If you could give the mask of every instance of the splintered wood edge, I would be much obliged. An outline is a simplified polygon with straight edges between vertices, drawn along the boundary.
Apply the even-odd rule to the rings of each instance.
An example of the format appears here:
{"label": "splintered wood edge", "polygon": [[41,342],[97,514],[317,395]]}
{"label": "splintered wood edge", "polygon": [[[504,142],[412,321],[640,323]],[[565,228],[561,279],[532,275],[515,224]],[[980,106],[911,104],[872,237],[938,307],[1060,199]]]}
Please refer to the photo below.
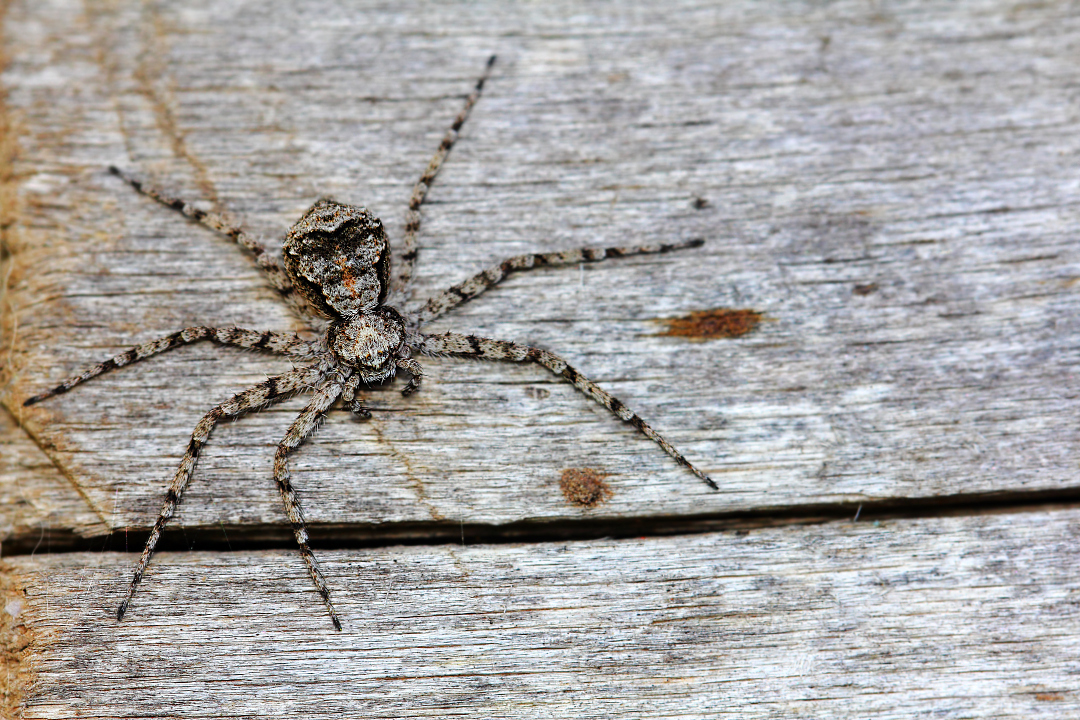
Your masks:
{"label": "splintered wood edge", "polygon": [[33,684],[35,662],[33,640],[35,636],[27,626],[22,615],[28,605],[25,590],[18,578],[20,571],[0,561],[0,617],[0,656],[5,671],[0,676],[0,716],[7,718],[21,717],[21,711],[28,690]]}

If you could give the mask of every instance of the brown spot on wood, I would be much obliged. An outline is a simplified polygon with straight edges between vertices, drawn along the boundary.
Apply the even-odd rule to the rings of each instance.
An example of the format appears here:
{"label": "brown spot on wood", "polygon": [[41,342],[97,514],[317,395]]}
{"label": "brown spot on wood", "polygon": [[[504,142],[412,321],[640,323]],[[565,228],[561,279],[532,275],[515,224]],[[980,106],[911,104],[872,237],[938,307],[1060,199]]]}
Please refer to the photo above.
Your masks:
{"label": "brown spot on wood", "polygon": [[854,295],[865,296],[873,293],[878,290],[878,285],[875,283],[870,283],[866,284],[858,284],[854,286],[853,291]]}
{"label": "brown spot on wood", "polygon": [[692,208],[700,210],[709,207],[710,202],[706,199],[701,197],[695,197],[692,202]]}
{"label": "brown spot on wood", "polygon": [[1040,701],[1053,702],[1060,702],[1066,699],[1064,693],[1054,692],[1052,693],[1039,693],[1035,694],[1035,699]]}
{"label": "brown spot on wood", "polygon": [[613,495],[613,491],[604,480],[609,475],[592,468],[571,468],[563,471],[560,481],[560,487],[564,496],[569,502],[583,507],[592,508],[607,501]]}
{"label": "brown spot on wood", "polygon": [[766,316],[762,313],[749,309],[718,308],[709,310],[695,311],[683,317],[664,320],[669,329],[658,335],[703,339],[730,338],[742,336],[752,331]]}

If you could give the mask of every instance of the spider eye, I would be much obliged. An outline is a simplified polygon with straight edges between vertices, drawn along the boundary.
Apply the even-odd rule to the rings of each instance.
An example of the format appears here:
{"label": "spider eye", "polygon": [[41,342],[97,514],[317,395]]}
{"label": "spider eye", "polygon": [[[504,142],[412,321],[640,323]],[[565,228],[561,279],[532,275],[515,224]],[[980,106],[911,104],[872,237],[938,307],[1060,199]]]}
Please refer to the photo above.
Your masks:
{"label": "spider eye", "polygon": [[318,201],[287,233],[283,246],[283,257],[286,271],[302,296],[317,311],[328,317],[351,317],[379,306],[385,299],[389,289],[390,255],[388,243],[381,221],[363,208],[343,204],[325,198]]}

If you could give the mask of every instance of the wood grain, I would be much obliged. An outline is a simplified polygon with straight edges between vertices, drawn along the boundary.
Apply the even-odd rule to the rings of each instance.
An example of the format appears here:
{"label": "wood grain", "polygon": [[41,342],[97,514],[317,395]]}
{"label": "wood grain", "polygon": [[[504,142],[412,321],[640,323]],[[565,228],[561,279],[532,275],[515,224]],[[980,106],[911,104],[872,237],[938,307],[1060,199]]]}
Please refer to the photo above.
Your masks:
{"label": "wood grain", "polygon": [[[537,369],[431,359],[423,393],[404,401],[392,389],[370,393],[376,417],[366,425],[336,413],[296,458],[295,473],[313,523],[399,523],[443,518],[488,523],[584,516],[560,497],[557,480],[566,468],[589,467],[609,473],[615,494],[601,512],[613,517],[688,514],[814,503],[1075,488],[1079,249],[1074,156],[1080,146],[1072,71],[1078,23],[1064,5],[807,6],[773,14],[767,4],[687,5],[670,12],[640,6],[440,6],[417,11],[294,11],[291,4],[91,5],[54,0],[11,4],[5,17],[7,110],[18,130],[6,327],[11,328],[8,406],[127,346],[194,323],[287,329],[295,325],[239,250],[133,192],[104,170],[112,162],[144,172],[184,195],[225,207],[263,237],[274,239],[321,193],[368,205],[398,238],[409,189],[489,52],[501,55],[492,80],[432,193],[421,238],[420,297],[461,279],[492,260],[533,249],[706,237],[702,251],[523,274],[436,325],[533,343],[562,353],[654,424],[723,486],[712,494],[629,428]],[[198,418],[210,405],[288,364],[238,352],[195,346],[110,375],[20,414],[23,424],[99,511],[123,526],[146,527]],[[272,449],[303,400],[217,430],[176,523],[204,527],[281,522],[270,473]],[[663,319],[724,306],[761,311],[768,320],[741,338],[695,342],[663,335]]]}
{"label": "wood grain", "polygon": [[[399,3],[13,0],[0,4],[0,404],[0,541],[0,586],[1,716],[48,717],[1070,717],[1078,710],[1077,509],[637,538],[635,528],[701,528],[724,516],[797,523],[876,503],[929,514],[940,499],[1029,503],[1038,497],[1079,498],[1080,224],[1080,104],[1075,77],[1080,18],[1071,3],[872,3],[692,2]],[[130,554],[48,551],[141,543],[198,418],[221,399],[290,366],[280,359],[206,346],[179,349],[26,409],[24,399],[129,346],[193,324],[288,330],[298,327],[249,260],[225,240],[137,194],[106,171],[114,163],[239,219],[270,245],[321,195],[369,207],[398,243],[410,190],[490,53],[500,61],[423,209],[417,300],[517,253],[706,238],[700,250],[520,274],[431,326],[515,340],[557,351],[641,415],[722,485],[714,494],[631,428],[539,368],[427,359],[423,391],[404,400],[396,387],[370,390],[368,423],[335,411],[291,466],[347,626],[333,634],[291,545],[270,470],[274,451],[303,398],[220,427],[207,447],[167,541],[177,551],[216,532],[215,552],[162,552],[123,624],[110,619],[135,560]],[[759,314],[757,327],[737,337],[697,338],[683,330],[730,309]],[[563,475],[604,478],[603,501],[575,505],[559,486]],[[531,544],[439,545],[453,527]],[[427,545],[384,547],[402,537]]]}
{"label": "wood grain", "polygon": [[104,535],[110,530],[108,521],[94,513],[69,480],[64,477],[48,457],[15,422],[13,417],[4,410],[0,410],[0,555],[8,555],[14,552],[50,552],[54,541],[68,543],[67,533],[75,537]]}
{"label": "wood grain", "polygon": [[131,555],[86,553],[6,560],[7,602],[28,639],[33,678],[23,717],[326,718],[343,717],[820,718],[1062,718],[1080,712],[1077,690],[1080,568],[1080,509],[1055,512],[820,526],[639,540],[482,546],[400,547],[323,554],[346,629],[333,631],[297,553],[164,553],[122,624],[111,615],[133,560]]}

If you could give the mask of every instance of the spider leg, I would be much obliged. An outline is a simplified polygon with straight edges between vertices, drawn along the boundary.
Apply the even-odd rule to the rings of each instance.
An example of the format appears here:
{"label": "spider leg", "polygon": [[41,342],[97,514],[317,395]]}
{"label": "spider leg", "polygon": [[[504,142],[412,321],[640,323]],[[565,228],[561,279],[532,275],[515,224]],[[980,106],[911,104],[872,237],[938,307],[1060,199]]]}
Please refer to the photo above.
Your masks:
{"label": "spider leg", "polygon": [[581,248],[549,253],[537,253],[514,256],[429,299],[413,317],[419,326],[434,319],[456,306],[472,299],[498,284],[511,273],[540,267],[573,265],[586,262],[597,262],[610,258],[641,254],[664,253],[677,250],[699,247],[705,243],[703,239],[693,239],[685,242],[633,247]]}
{"label": "spider leg", "polygon": [[714,481],[693,465],[666,440],[655,431],[639,416],[631,411],[620,401],[588,379],[557,355],[538,348],[520,345],[510,342],[453,333],[448,333],[441,335],[421,335],[416,347],[419,352],[430,355],[447,355],[519,362],[532,362],[543,366],[570,383],[605,407],[622,420],[632,425],[657,444],[674,459],[714,489],[719,489]]}
{"label": "spider leg", "polygon": [[496,59],[494,55],[488,59],[486,66],[473,91],[468,95],[464,106],[455,118],[450,128],[443,138],[437,150],[414,187],[409,203],[406,219],[403,252],[398,259],[397,270],[392,286],[392,293],[399,306],[407,299],[417,253],[416,240],[421,221],[419,210],[434,179],[457,139],[460,130],[481,93],[485,82],[490,75],[491,69]]}
{"label": "spider leg", "polygon": [[423,375],[423,370],[421,365],[415,360],[411,358],[400,358],[395,362],[398,368],[407,370],[411,376],[406,386],[402,391],[402,395],[407,396],[416,392],[420,387]]}
{"label": "spider leg", "polygon": [[124,180],[140,193],[178,212],[231,239],[245,249],[252,253],[257,264],[263,271],[270,282],[288,304],[302,319],[309,320],[314,318],[313,313],[296,291],[291,281],[280,264],[270,255],[262,244],[239,226],[231,224],[219,214],[205,211],[193,206],[189,203],[133,176],[126,171],[114,166],[109,166],[110,172]]}
{"label": "spider leg", "polygon": [[312,345],[293,333],[261,332],[236,328],[191,327],[163,337],[135,346],[120,354],[88,369],[81,373],[66,380],[52,389],[27,399],[22,405],[29,406],[68,391],[77,385],[115,368],[122,367],[183,345],[208,338],[217,344],[262,350],[276,354],[299,358],[312,357],[315,351]]}
{"label": "spider leg", "polygon": [[317,383],[323,378],[327,368],[322,362],[296,369],[269,379],[235,395],[206,414],[196,426],[183,459],[166,493],[164,503],[137,564],[126,596],[117,609],[117,620],[122,619],[153,554],[164,528],[180,503],[182,495],[188,484],[199,454],[216,424],[224,418],[236,417],[252,410],[280,401]]}
{"label": "spider leg", "polygon": [[357,397],[357,390],[360,383],[361,379],[359,374],[354,374],[347,379],[343,388],[341,397],[343,402],[349,405],[351,412],[361,419],[371,419],[371,413],[362,403],[359,397]]}
{"label": "spider leg", "polygon": [[261,332],[237,328],[191,327],[133,347],[66,380],[50,390],[27,399],[22,405],[29,406],[68,391],[77,385],[113,369],[122,367],[183,345],[208,338],[217,344],[262,350],[276,354],[299,358],[311,358],[315,351],[312,344],[293,333]]}
{"label": "spider leg", "polygon": [[297,494],[291,483],[291,477],[288,467],[288,456],[316,427],[326,412],[337,400],[343,391],[343,384],[338,378],[323,383],[316,391],[312,400],[290,427],[277,449],[274,462],[274,476],[302,556],[317,590],[325,604],[335,628],[341,631],[341,622],[331,601],[325,577],[309,545],[303,511]]}

